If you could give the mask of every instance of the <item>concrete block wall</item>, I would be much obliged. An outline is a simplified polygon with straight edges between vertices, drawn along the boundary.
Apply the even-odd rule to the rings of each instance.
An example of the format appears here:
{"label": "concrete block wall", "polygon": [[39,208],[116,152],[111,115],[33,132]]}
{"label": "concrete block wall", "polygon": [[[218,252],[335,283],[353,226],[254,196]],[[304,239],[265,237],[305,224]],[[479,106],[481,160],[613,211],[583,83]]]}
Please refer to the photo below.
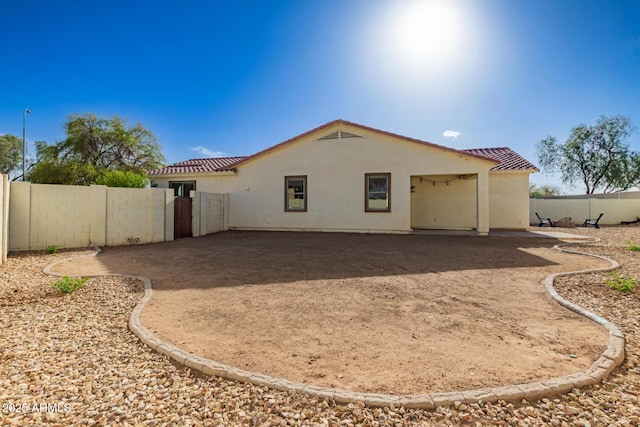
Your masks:
{"label": "concrete block wall", "polygon": [[228,194],[217,194],[193,191],[191,195],[193,201],[192,210],[192,231],[194,237],[202,236],[228,229]]}
{"label": "concrete block wall", "polygon": [[106,212],[107,186],[90,186],[90,208],[91,212],[90,221],[90,228],[89,232],[90,244],[96,246],[102,246],[106,244],[106,224],[107,216]]}
{"label": "concrete block wall", "polygon": [[8,175],[0,174],[0,264],[6,261],[8,250],[8,220],[9,198],[9,186]]}
{"label": "concrete block wall", "polygon": [[539,222],[535,214],[537,212],[543,217],[549,217],[553,220],[557,220],[564,217],[571,217],[573,222],[580,226],[586,218],[597,218],[600,213],[605,213],[599,223],[605,225],[619,225],[623,221],[634,221],[636,217],[640,217],[640,199],[530,199],[530,223],[536,226]]}
{"label": "concrete block wall", "polygon": [[30,197],[29,234],[29,248],[36,248],[43,249],[53,245],[70,248],[90,246],[90,188],[82,186],[48,185],[31,185]]}
{"label": "concrete block wall", "polygon": [[107,188],[107,227],[108,245],[115,245],[128,244],[130,238],[137,239],[136,243],[154,243],[173,240],[174,193],[172,189],[141,189]]}
{"label": "concrete block wall", "polygon": [[8,234],[9,246],[9,251],[22,251],[29,250],[30,230],[31,200],[31,184],[23,182],[11,182],[10,187],[9,220],[9,230]]}
{"label": "concrete block wall", "polygon": [[165,215],[165,223],[164,221],[165,232],[164,232],[166,240],[173,240],[174,232],[175,199],[173,188],[166,188],[165,191],[164,203]]}
{"label": "concrete block wall", "polygon": [[590,199],[590,218],[596,218],[601,213],[605,214],[600,222],[604,224],[619,224],[623,221],[627,221],[634,220],[638,217],[640,217],[640,199]]}
{"label": "concrete block wall", "polygon": [[[150,243],[154,241],[153,236],[153,197],[150,191],[136,188],[132,189],[122,188],[107,188],[107,246],[113,246],[124,245],[134,243]],[[164,229],[161,236],[164,238]]]}
{"label": "concrete block wall", "polygon": [[8,233],[9,237],[8,251],[13,251],[46,249],[49,245],[58,245],[64,248],[160,242],[173,239],[173,189],[144,189],[110,188],[103,186],[73,186],[34,184],[13,181],[10,186],[12,196],[9,205]]}

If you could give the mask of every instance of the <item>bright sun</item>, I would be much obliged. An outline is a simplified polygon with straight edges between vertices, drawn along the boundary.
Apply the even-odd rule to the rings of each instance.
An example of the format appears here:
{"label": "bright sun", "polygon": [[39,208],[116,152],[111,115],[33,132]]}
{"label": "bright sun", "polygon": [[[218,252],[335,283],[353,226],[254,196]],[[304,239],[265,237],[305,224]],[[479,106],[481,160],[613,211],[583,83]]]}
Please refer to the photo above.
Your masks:
{"label": "bright sun", "polygon": [[394,4],[394,8],[390,12],[387,30],[385,36],[385,44],[393,57],[407,66],[433,69],[440,68],[454,58],[460,46],[462,31],[462,18],[456,2],[444,0],[406,0]]}
{"label": "bright sun", "polygon": [[413,99],[463,93],[465,89],[474,86],[476,82],[488,77],[487,67],[499,59],[490,55],[489,47],[491,17],[473,0],[387,0],[379,2],[370,2],[380,6],[371,9],[363,21],[363,29],[360,50],[359,76],[378,91],[399,100],[401,96],[408,95]]}

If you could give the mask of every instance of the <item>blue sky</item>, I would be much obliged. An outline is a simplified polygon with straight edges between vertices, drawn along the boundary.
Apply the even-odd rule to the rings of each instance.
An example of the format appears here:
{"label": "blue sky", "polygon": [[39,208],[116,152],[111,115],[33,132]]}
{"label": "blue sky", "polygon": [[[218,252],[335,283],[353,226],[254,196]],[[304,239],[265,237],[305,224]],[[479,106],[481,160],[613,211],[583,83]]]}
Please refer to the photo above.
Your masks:
{"label": "blue sky", "polygon": [[[154,131],[169,163],[212,154],[247,155],[338,118],[456,148],[509,146],[536,164],[535,143],[550,134],[563,141],[575,125],[595,122],[599,115],[625,114],[640,128],[640,1],[539,0],[533,1],[481,0],[424,1],[410,0],[185,1],[181,2],[122,1],[98,2],[58,0],[0,3],[0,132],[22,136],[23,109],[29,108],[26,140],[54,142],[64,137],[62,126],[69,114],[92,112],[102,117],[120,116]],[[532,183],[555,183],[558,179],[540,173],[532,175]],[[640,133],[631,139],[632,148],[640,151]]]}

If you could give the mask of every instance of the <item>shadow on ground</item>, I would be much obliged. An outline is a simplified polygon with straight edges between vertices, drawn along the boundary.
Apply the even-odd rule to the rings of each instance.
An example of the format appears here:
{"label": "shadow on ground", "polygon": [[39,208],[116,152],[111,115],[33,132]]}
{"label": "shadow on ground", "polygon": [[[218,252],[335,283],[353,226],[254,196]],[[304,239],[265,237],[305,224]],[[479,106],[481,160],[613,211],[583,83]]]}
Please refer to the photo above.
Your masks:
{"label": "shadow on ground", "polygon": [[[82,274],[82,265],[98,261],[100,273],[121,273],[150,276],[156,289],[180,287],[202,288],[251,284],[255,285],[310,280],[321,280],[449,272],[453,271],[552,266],[556,263],[532,253],[528,250],[553,246],[559,240],[543,238],[421,235],[383,235],[330,233],[229,231],[198,238],[187,238],[169,242],[134,246],[106,247],[96,260],[77,261],[78,273]],[[186,281],[184,275],[190,273],[197,275],[199,281]],[[65,265],[65,271],[69,271],[69,265]]]}

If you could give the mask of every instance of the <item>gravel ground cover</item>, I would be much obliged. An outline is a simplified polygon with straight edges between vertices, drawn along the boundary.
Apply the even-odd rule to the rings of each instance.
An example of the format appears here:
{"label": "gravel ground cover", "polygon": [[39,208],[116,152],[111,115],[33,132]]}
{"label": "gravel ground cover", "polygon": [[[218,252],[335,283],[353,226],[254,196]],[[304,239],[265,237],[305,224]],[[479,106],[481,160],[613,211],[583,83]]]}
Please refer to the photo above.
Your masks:
{"label": "gravel ground cover", "polygon": [[[626,336],[627,357],[623,365],[601,384],[554,398],[516,404],[461,404],[429,411],[393,407],[372,409],[360,404],[340,405],[331,401],[252,385],[196,375],[187,368],[176,366],[141,343],[127,328],[128,315],[142,295],[142,283],[131,279],[102,277],[89,280],[82,289],[64,296],[48,284],[55,279],[42,273],[45,266],[58,260],[87,253],[83,251],[69,251],[51,255],[42,252],[13,254],[0,268],[0,422],[4,425],[206,426],[213,425],[325,425],[330,426],[481,425],[640,426],[640,293],[623,294],[606,286],[609,273],[582,275],[558,279],[556,287],[562,296],[616,323]],[[640,245],[640,227],[575,231],[603,239],[600,243],[579,245],[582,250],[612,257],[621,264],[620,275],[640,279],[640,253],[627,250],[630,243]]]}

